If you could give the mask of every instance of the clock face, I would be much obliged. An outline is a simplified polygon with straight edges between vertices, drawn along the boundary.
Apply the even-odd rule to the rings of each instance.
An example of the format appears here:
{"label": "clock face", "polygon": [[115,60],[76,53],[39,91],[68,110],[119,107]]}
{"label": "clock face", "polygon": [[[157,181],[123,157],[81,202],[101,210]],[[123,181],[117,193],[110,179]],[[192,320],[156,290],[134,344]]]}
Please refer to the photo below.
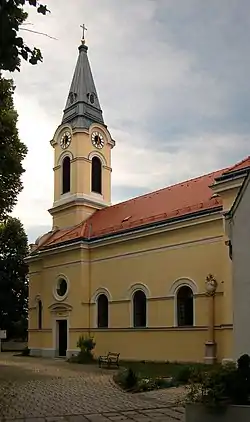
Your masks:
{"label": "clock face", "polygon": [[63,149],[64,149],[68,148],[71,142],[71,133],[69,131],[65,131],[67,132],[64,132],[60,140],[60,144]]}
{"label": "clock face", "polygon": [[102,134],[98,132],[93,132],[91,136],[92,142],[92,143],[95,147],[99,149],[103,148],[104,144],[104,139]]}

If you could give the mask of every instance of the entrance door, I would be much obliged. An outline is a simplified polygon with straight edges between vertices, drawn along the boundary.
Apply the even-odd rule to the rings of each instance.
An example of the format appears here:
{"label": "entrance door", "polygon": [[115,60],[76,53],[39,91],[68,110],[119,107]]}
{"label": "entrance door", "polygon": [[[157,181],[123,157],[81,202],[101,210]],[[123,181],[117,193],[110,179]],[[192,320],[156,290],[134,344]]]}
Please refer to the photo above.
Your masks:
{"label": "entrance door", "polygon": [[59,320],[57,321],[58,331],[58,346],[59,356],[66,356],[67,346],[67,320]]}

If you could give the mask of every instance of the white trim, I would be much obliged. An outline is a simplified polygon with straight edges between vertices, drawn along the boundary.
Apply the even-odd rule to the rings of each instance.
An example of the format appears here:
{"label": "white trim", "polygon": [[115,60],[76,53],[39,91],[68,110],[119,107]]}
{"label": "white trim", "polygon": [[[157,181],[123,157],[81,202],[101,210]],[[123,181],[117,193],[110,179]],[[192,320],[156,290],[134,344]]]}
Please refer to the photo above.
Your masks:
{"label": "white trim", "polygon": [[193,292],[194,296],[196,294],[198,294],[198,286],[194,280],[188,277],[180,277],[174,281],[171,286],[169,291],[169,295],[175,295],[181,286],[187,286],[191,288]]}
{"label": "white trim", "polygon": [[[60,302],[64,301],[68,295],[70,286],[70,283],[68,277],[63,274],[59,274],[56,278],[56,282],[54,283],[53,290],[53,295],[56,300]],[[61,280],[63,279],[65,280],[67,284],[67,288],[66,292],[64,296],[59,296],[57,293],[57,289],[59,281]]]}
{"label": "white trim", "polygon": [[59,195],[61,196],[59,200],[54,201],[53,206],[48,211],[52,214],[56,212],[56,208],[58,208],[62,206],[69,206],[69,207],[74,205],[74,202],[79,202],[79,205],[85,205],[86,203],[96,209],[96,205],[100,207],[100,208],[105,207],[110,205],[111,204],[103,200],[103,196],[101,194],[97,194],[98,198],[93,195],[89,195],[81,193],[71,194],[73,193],[69,192],[67,193]]}
{"label": "white trim", "polygon": [[105,158],[102,153],[101,153],[98,151],[91,151],[88,156],[88,161],[89,159],[92,163],[92,159],[95,157],[99,158],[101,162],[102,166],[107,166],[107,162]]}
{"label": "white trim", "polygon": [[[121,254],[108,256],[104,258],[96,258],[91,260],[92,263],[96,262],[107,261],[113,259],[123,259],[127,257],[134,256],[139,256],[143,254],[147,254],[158,253],[159,251],[163,251],[179,249],[185,248],[188,246],[208,244],[218,242],[224,241],[224,237],[221,235],[209,238],[205,238],[201,240],[190,241],[179,244],[175,244],[165,245],[158,247],[150,248],[143,250],[139,252],[128,252]],[[44,250],[38,250],[36,255],[28,256],[24,261],[29,262],[36,261],[40,259],[39,255],[56,254],[60,253],[62,251],[69,251],[77,249],[95,249],[97,246],[90,245],[86,242],[81,241],[74,242],[70,244],[57,246],[58,247],[54,249]],[[77,261],[69,262],[66,264],[71,264],[77,262],[81,262],[88,263],[88,260],[81,260]],[[29,274],[39,273],[42,271],[34,271]],[[99,248],[102,245],[98,245]],[[56,266],[60,266],[59,264]]]}
{"label": "white trim", "polygon": [[52,333],[53,343],[53,347],[55,351],[56,356],[58,356],[59,350],[59,333],[57,321],[62,320],[66,320],[67,322],[67,345],[66,356],[69,349],[70,341],[69,335],[70,325],[69,316],[60,316],[54,315],[52,325]]}
{"label": "white trim", "polygon": [[94,308],[94,312],[93,319],[94,317],[93,323],[93,327],[102,329],[102,327],[98,327],[98,300],[99,296],[104,295],[105,295],[108,301],[108,327],[103,327],[103,329],[108,328],[112,325],[110,324],[111,320],[110,315],[111,308],[110,304],[112,300],[111,294],[110,294],[109,290],[103,287],[101,287],[97,289],[95,293],[92,297],[91,301],[92,305],[94,302],[95,306]]}
{"label": "white trim", "polygon": [[[107,245],[111,244],[120,243],[131,239],[136,240],[147,236],[151,236],[159,233],[163,233],[188,227],[191,227],[216,221],[222,221],[222,210],[216,212],[211,215],[207,209],[207,215],[198,216],[191,218],[187,217],[186,219],[175,221],[169,221],[161,222],[161,224],[154,226],[143,227],[139,226],[135,232],[133,228],[132,230],[124,233],[115,233],[110,237],[105,238],[93,239],[91,244],[91,248],[96,248],[102,245]],[[211,237],[211,242],[215,238],[224,238],[220,235]],[[196,242],[203,241],[202,239]],[[183,244],[181,242],[180,246]]]}
{"label": "white trim", "polygon": [[53,138],[50,142],[51,145],[53,146],[57,144],[58,144],[59,139],[63,131],[67,130],[70,131],[72,137],[73,132],[72,131],[72,127],[67,123],[66,123],[62,125],[59,125],[54,134]]}
{"label": "white trim", "polygon": [[[102,125],[97,123],[93,123],[90,127],[89,130],[90,137],[93,131],[98,130],[102,132],[105,135],[107,142],[111,147],[112,149],[115,145],[115,141],[112,138],[110,133],[107,128]],[[77,128],[75,131],[77,132]]]}
{"label": "white trim", "polygon": [[107,288],[103,287],[99,287],[92,296],[91,299],[91,303],[94,304],[92,303],[97,303],[97,301],[98,297],[102,294],[105,294],[107,297],[109,302],[113,301],[112,300],[112,297],[110,292]]}
{"label": "white trim", "polygon": [[173,293],[174,301],[174,325],[175,327],[179,327],[178,322],[178,315],[177,300],[177,296],[178,292],[181,287],[188,287],[192,290],[193,294],[193,328],[196,324],[196,320],[195,303],[195,296],[198,292],[198,288],[196,283],[191,279],[187,278],[179,278],[172,284],[172,288],[174,287]]}
{"label": "white trim", "polygon": [[145,294],[147,299],[148,298],[149,298],[151,294],[150,295],[150,291],[147,285],[143,283],[133,283],[135,284],[131,284],[127,292],[127,293],[126,297],[131,300],[134,294],[137,290],[142,290]]}
{"label": "white trim", "polygon": [[62,166],[62,162],[65,157],[68,156],[69,156],[70,160],[72,161],[74,158],[74,156],[72,152],[68,150],[64,151],[62,151],[62,152],[59,156],[59,157],[57,161],[57,165],[55,166]]}
{"label": "white trim", "polygon": [[[61,197],[63,197],[68,194],[69,195],[71,194],[72,188],[72,172],[71,159],[67,151],[64,156],[61,163],[60,173],[61,173],[60,179],[61,179],[60,193]],[[66,192],[63,192],[63,162],[67,156],[70,160],[69,176],[70,180],[70,190]]]}

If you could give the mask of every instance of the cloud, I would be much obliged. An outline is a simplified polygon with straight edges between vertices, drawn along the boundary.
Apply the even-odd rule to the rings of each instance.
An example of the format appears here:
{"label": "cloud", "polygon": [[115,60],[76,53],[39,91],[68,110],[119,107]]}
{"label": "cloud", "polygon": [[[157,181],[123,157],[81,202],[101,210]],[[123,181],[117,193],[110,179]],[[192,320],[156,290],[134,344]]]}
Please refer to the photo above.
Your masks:
{"label": "cloud", "polygon": [[250,19],[247,0],[232,2],[212,0],[207,4],[198,0],[186,0],[180,3],[169,0],[120,0],[74,0],[74,7],[67,0],[55,0],[48,5],[52,13],[44,18],[29,7],[29,21],[35,25],[29,27],[56,37],[58,41],[26,32],[22,34],[29,44],[39,46],[43,52],[44,62],[35,67],[24,63],[20,74],[14,75],[17,87],[16,94],[16,104],[19,114],[19,124],[21,139],[28,145],[29,154],[25,162],[24,188],[14,214],[20,216],[28,231],[33,233],[51,226],[51,219],[47,211],[53,201],[53,151],[49,142],[60,122],[78,53],[77,49],[81,34],[79,26],[83,19],[86,26],[90,60],[105,120],[117,144],[113,152],[113,202],[115,202],[232,164],[249,154],[250,119],[248,113],[250,106],[250,60],[248,43],[250,32]]}

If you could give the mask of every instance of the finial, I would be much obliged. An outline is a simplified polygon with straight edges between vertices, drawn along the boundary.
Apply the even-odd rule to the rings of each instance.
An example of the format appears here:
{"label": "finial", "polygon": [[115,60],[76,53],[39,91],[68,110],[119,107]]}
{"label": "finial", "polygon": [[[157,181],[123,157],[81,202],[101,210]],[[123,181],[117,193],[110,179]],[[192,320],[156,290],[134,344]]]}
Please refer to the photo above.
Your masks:
{"label": "finial", "polygon": [[83,31],[82,40],[81,39],[82,44],[85,44],[85,30],[87,30],[87,27],[86,29],[85,24],[79,26],[81,27]]}

